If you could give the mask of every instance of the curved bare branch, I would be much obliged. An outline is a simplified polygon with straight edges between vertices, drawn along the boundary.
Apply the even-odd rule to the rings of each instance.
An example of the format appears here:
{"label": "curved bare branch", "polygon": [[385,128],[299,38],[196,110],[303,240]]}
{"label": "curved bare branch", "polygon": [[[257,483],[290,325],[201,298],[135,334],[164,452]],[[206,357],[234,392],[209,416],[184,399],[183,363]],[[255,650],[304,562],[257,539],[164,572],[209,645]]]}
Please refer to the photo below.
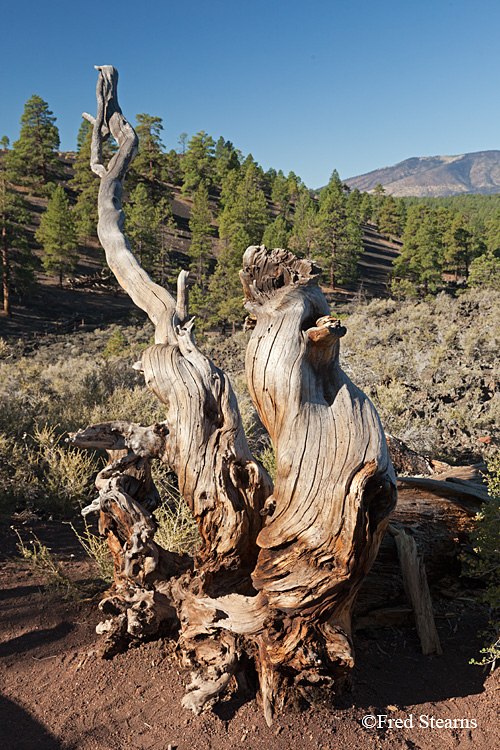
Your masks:
{"label": "curved bare branch", "polygon": [[[98,105],[96,119],[84,114],[93,124],[91,155],[91,168],[101,179],[98,203],[99,214],[98,235],[106,254],[106,261],[120,284],[137,306],[146,312],[157,329],[157,343],[174,342],[174,328],[180,321],[176,314],[176,302],[169,292],[154,282],[141,266],[130,249],[130,245],[123,231],[125,216],[122,209],[123,184],[126,172],[136,155],[138,144],[137,136],[133,128],[123,115],[118,103],[117,93],[118,73],[112,65],[96,66],[99,73],[96,92]],[[106,168],[102,162],[102,140],[109,132],[116,139],[119,148]]]}

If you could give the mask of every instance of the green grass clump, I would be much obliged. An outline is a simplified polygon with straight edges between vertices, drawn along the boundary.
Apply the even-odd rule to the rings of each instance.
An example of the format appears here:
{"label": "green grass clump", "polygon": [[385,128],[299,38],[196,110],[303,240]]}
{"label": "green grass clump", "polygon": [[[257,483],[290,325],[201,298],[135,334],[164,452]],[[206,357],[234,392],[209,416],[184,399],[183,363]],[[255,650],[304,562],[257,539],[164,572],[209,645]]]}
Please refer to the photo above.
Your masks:
{"label": "green grass clump", "polygon": [[112,556],[109,550],[106,537],[94,533],[85,517],[83,531],[79,532],[72,524],[71,526],[78,540],[87,554],[96,564],[98,568],[100,577],[105,583],[113,583],[113,574],[114,568]]}
{"label": "green grass clump", "polygon": [[163,464],[155,463],[153,467],[152,475],[163,502],[154,512],[157,525],[157,530],[153,541],[165,549],[181,554],[186,553],[193,556],[201,540],[196,523],[184,499],[179,492],[176,481]]}
{"label": "green grass clump", "polygon": [[17,529],[11,527],[19,539],[17,546],[18,551],[22,559],[28,563],[34,571],[38,573],[44,578],[46,584],[49,588],[61,591],[64,599],[77,599],[81,598],[83,592],[69,577],[64,570],[62,566],[55,558],[48,547],[42,544],[37,537],[33,533],[33,539],[27,544],[24,543]]}

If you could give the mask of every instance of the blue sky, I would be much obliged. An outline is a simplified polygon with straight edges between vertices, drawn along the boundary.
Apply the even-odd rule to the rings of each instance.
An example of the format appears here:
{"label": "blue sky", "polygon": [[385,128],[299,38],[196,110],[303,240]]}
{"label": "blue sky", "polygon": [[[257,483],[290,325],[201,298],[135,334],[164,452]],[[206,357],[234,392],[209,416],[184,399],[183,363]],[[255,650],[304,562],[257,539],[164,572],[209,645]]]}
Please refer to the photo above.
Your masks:
{"label": "blue sky", "polygon": [[180,132],[193,134],[201,130],[231,140],[246,156],[250,151],[262,167],[296,171],[310,188],[324,185],[335,167],[343,179],[414,156],[460,153],[500,148],[500,56],[499,52],[500,4],[495,0],[457,1],[335,0],[254,0],[170,2],[124,0],[120,3],[15,0],[2,9],[0,134],[16,140],[24,104],[33,93],[46,100],[57,118],[63,150],[74,149],[82,110],[95,112],[95,64],[113,64],[120,72],[119,98],[124,113],[134,124],[136,112],[163,117],[165,147],[176,148]]}

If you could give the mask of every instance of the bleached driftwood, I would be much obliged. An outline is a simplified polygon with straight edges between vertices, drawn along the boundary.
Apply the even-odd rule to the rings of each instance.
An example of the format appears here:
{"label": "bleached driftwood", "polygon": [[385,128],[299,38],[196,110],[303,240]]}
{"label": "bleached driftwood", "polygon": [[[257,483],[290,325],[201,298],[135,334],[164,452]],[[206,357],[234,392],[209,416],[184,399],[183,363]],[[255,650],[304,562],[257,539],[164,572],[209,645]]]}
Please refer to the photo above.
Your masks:
{"label": "bleached driftwood", "polygon": [[[117,72],[110,66],[101,66],[97,88],[98,112],[93,122],[92,167],[101,179],[98,234],[109,264],[120,284],[155,323],[155,344],[144,352],[139,365],[149,389],[168,407],[164,423],[145,428],[116,422],[93,426],[71,436],[72,444],[118,451],[98,479],[101,526],[115,558],[115,585],[100,607],[111,616],[100,628],[106,635],[106,653],[177,623],[180,649],[193,674],[183,705],[198,712],[253,660],[259,676],[260,698],[268,723],[294,691],[311,700],[322,686],[336,689],[354,663],[350,617],[357,592],[375,558],[396,500],[396,483],[383,430],[373,405],[340,368],[338,357],[343,328],[333,317],[318,285],[319,269],[283,250],[254,246],[245,251],[241,275],[247,309],[257,321],[247,349],[246,370],[249,391],[276,450],[277,475],[275,485],[249,451],[235,398],[228,377],[197,349],[189,316],[186,273],[180,273],[177,300],[150,279],[134,257],[122,229],[124,218],[121,203],[123,179],[137,149],[137,136],[119,109],[116,92]],[[157,499],[150,477],[149,462],[157,457],[177,474],[179,488],[198,523],[202,543],[193,561],[160,549],[153,539],[155,523],[150,511]],[[102,139],[110,131],[120,147],[107,168],[102,163]]]}

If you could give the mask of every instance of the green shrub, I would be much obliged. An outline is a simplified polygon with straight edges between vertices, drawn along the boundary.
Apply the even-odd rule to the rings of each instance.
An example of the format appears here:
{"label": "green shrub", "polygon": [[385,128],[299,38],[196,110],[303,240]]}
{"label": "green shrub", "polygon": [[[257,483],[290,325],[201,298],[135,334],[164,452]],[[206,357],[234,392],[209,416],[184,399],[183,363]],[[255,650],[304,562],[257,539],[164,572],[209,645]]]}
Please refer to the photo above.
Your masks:
{"label": "green shrub", "polygon": [[476,526],[472,536],[476,557],[469,564],[472,575],[484,579],[486,586],[481,598],[488,607],[490,612],[489,630],[484,634],[489,642],[481,651],[482,657],[480,661],[472,660],[472,664],[491,665],[491,669],[495,668],[496,664],[500,659],[500,452],[488,464],[488,487],[491,499],[483,504],[480,512],[476,517]]}
{"label": "green shrub", "polygon": [[127,340],[120,329],[115,329],[115,330],[110,337],[103,352],[103,357],[106,359],[112,356],[122,355],[127,350],[128,346]]}
{"label": "green shrub", "polygon": [[66,446],[62,441],[62,435],[57,435],[56,428],[45,425],[41,428],[35,427],[33,438],[35,444],[34,453],[34,460],[38,469],[40,486],[43,492],[43,503],[40,497],[39,502],[44,510],[62,516],[74,515],[87,499],[98,469],[98,460],[94,452],[83,451]]}

